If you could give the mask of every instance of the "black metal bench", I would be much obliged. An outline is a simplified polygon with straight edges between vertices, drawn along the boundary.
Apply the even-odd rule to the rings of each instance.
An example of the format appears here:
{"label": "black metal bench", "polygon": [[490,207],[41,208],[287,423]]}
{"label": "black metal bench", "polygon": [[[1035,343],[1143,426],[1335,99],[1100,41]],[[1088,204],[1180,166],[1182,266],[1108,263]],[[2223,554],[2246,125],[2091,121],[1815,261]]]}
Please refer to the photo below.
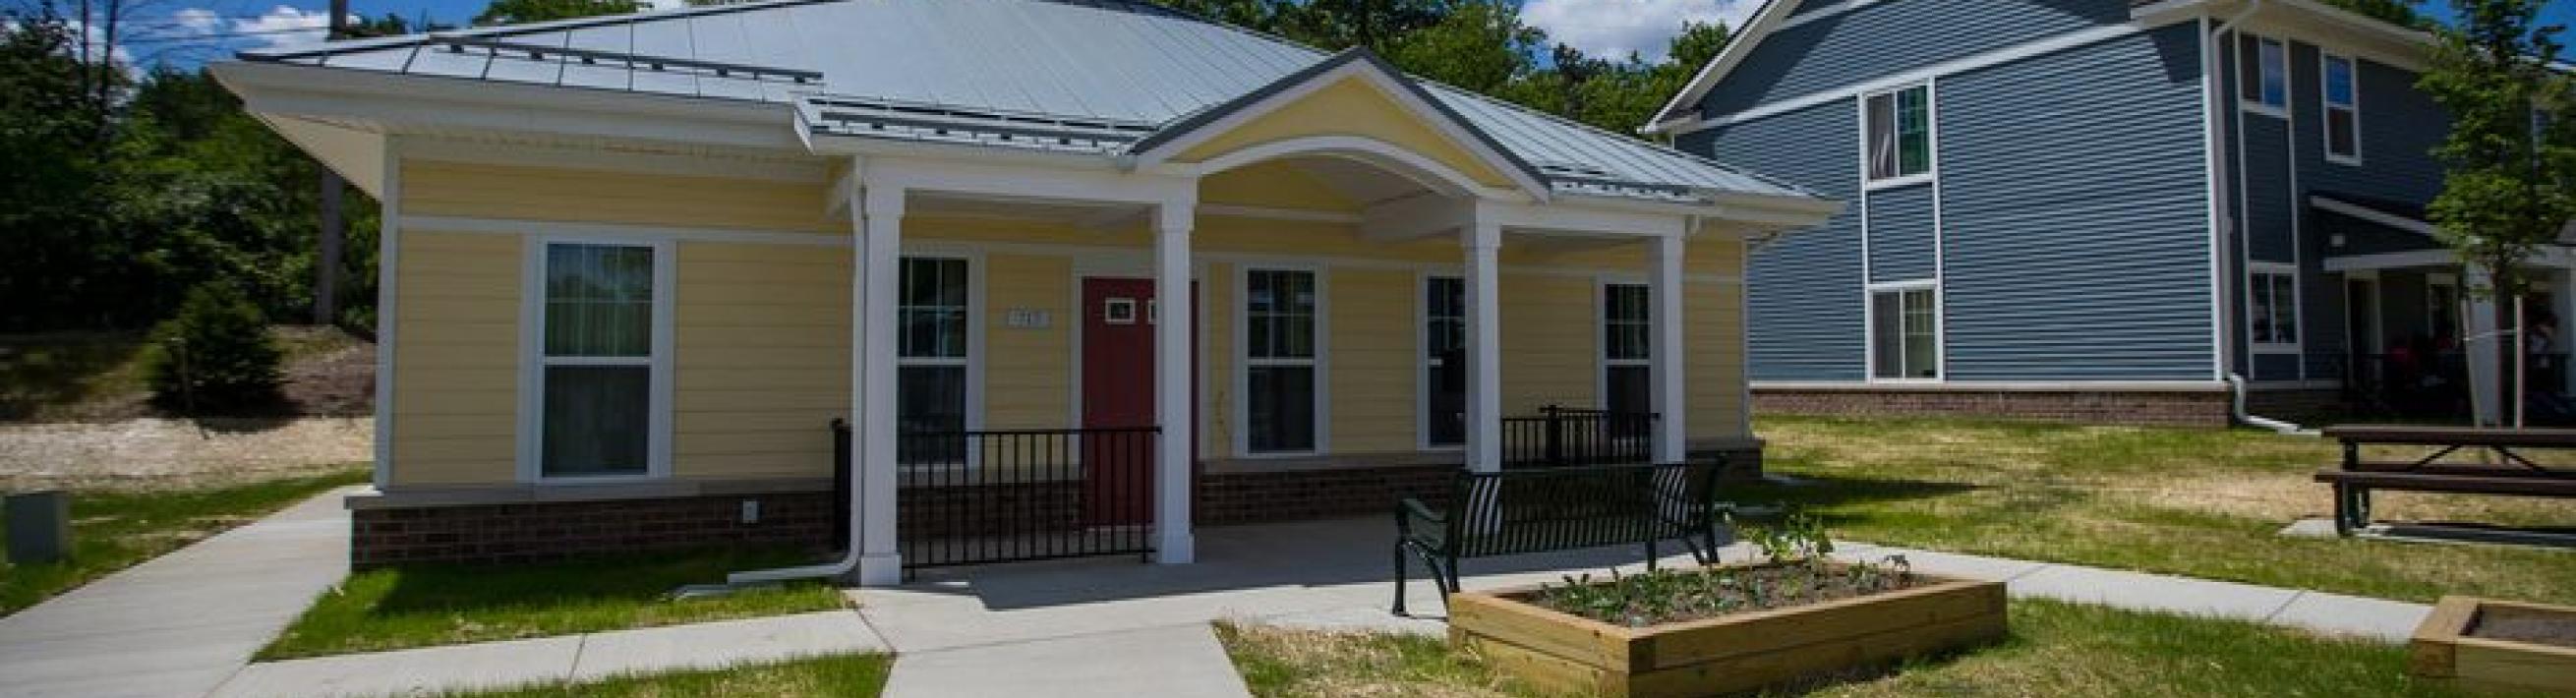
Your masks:
{"label": "black metal bench", "polygon": [[[2576,429],[2509,429],[2421,426],[2339,426],[2326,429],[2323,433],[2342,442],[2343,456],[2339,466],[2315,473],[2314,480],[2331,486],[2335,502],[2334,524],[2339,535],[2349,535],[2370,525],[2371,492],[2380,490],[2561,498],[2576,498],[2576,469],[2544,466],[2520,452],[2535,449],[2576,449]],[[2409,462],[2372,462],[2365,459],[2361,449],[2371,445],[2418,446],[2436,449],[2430,454]],[[2483,451],[2494,456],[2495,464],[2462,464],[2445,462],[2441,459],[2463,450]]]}
{"label": "black metal bench", "polygon": [[1455,477],[1445,511],[1406,497],[1396,505],[1395,584],[1394,614],[1404,615],[1408,554],[1422,561],[1445,597],[1459,590],[1459,559],[1629,544],[1643,545],[1650,569],[1656,562],[1659,541],[1678,538],[1703,565],[1723,543],[1720,518],[1713,501],[1715,481],[1724,468],[1723,460],[1680,464],[1584,466],[1482,473],[1462,471]]}

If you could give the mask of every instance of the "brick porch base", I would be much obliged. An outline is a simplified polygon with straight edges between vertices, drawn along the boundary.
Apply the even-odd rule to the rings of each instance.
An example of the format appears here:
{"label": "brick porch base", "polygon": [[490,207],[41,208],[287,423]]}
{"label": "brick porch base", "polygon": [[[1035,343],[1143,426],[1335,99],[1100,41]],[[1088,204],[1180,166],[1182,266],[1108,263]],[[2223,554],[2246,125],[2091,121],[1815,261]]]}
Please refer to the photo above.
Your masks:
{"label": "brick porch base", "polygon": [[[504,563],[556,560],[583,555],[730,546],[805,546],[820,550],[834,546],[833,495],[825,490],[731,495],[587,501],[400,507],[374,506],[352,508],[351,564],[358,569],[432,562]],[[1386,514],[1401,497],[1445,499],[1455,464],[1416,465],[1209,473],[1200,475],[1193,519],[1200,526],[1261,523]],[[978,521],[1021,526],[1030,519],[1010,521],[966,516],[955,508],[996,500],[990,491],[970,497],[954,488],[906,488],[900,492],[898,529],[905,535],[993,534],[1007,529],[971,526]],[[1013,514],[1066,525],[1080,516],[1078,482],[993,485],[1010,489],[1000,501],[1027,501]],[[1694,452],[1694,456],[1722,453],[1731,459],[1729,478],[1759,477],[1762,452],[1757,448]],[[759,521],[747,524],[741,521],[745,501],[758,501]]]}

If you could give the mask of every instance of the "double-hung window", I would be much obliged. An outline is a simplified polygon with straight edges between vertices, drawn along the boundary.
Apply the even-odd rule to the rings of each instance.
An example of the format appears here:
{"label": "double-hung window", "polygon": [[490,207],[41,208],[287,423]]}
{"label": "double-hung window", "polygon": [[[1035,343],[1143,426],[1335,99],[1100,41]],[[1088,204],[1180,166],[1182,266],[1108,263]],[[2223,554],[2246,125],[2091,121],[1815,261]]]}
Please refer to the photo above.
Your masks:
{"label": "double-hung window", "polygon": [[1868,180],[1874,183],[1901,183],[1930,174],[1932,167],[1929,85],[1916,85],[1864,96],[1865,143]]}
{"label": "double-hung window", "polygon": [[2322,130],[2325,156],[2329,161],[2357,166],[2361,161],[2360,138],[2358,131],[2358,104],[2357,65],[2352,58],[2321,53],[2321,85],[2324,121]]}
{"label": "double-hung window", "polygon": [[1871,378],[1881,380],[1932,380],[1940,378],[1938,305],[1935,289],[1927,284],[1873,290],[1870,294],[1871,353]]}
{"label": "double-hung window", "polygon": [[2283,113],[2288,105],[2287,46],[2280,40],[2247,34],[2239,34],[2237,59],[2240,102],[2245,109],[2275,114]]}
{"label": "double-hung window", "polygon": [[1319,378],[1317,321],[1320,304],[1317,274],[1307,270],[1247,269],[1244,276],[1245,387],[1244,451],[1256,454],[1305,453],[1318,451]]}
{"label": "double-hung window", "polygon": [[962,462],[965,439],[957,434],[967,429],[970,307],[969,260],[949,257],[906,257],[901,260],[897,317],[898,346],[897,405],[897,431],[909,435],[900,445],[899,461],[912,464]]}
{"label": "double-hung window", "polygon": [[2255,348],[2262,351],[2296,351],[2300,341],[2299,303],[2296,271],[2287,264],[2256,263],[2250,267],[2247,288],[2249,299],[2249,337]]}
{"label": "double-hung window", "polygon": [[1457,277],[1435,277],[1424,278],[1423,360],[1424,364],[1423,444],[1430,447],[1456,446],[1463,443],[1466,376],[1464,334],[1466,317],[1463,280]]}
{"label": "double-hung window", "polygon": [[1638,284],[1613,283],[1602,286],[1603,378],[1602,408],[1616,413],[1641,414],[1652,412],[1650,286]]}
{"label": "double-hung window", "polygon": [[642,244],[550,242],[540,245],[542,296],[538,311],[538,356],[534,368],[533,412],[538,421],[534,465],[539,479],[639,476],[657,473],[665,442],[656,436],[664,424],[665,359],[658,325],[670,321],[663,304],[667,247]]}

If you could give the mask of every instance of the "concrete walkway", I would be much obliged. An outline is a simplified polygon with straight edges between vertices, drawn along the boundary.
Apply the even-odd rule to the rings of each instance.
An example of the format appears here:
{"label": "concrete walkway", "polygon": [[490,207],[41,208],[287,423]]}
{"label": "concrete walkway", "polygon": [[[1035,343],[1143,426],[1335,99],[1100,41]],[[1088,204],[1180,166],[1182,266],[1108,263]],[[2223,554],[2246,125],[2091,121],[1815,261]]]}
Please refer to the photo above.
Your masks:
{"label": "concrete walkway", "polygon": [[223,684],[213,695],[246,698],[282,698],[292,696],[367,696],[432,694],[452,691],[506,688],[558,682],[591,682],[628,674],[719,668],[740,664],[784,661],[802,657],[887,651],[887,647],[854,612],[844,610],[664,627],[313,658],[252,664]]}
{"label": "concrete walkway", "polygon": [[201,696],[220,684],[313,601],[315,596],[345,576],[349,522],[341,501],[344,491],[319,496],[258,522],[243,526],[95,581],[0,620],[0,696]]}
{"label": "concrete walkway", "polygon": [[[678,626],[243,665],[251,654],[345,572],[347,520],[336,495],[322,497],[0,620],[0,696],[318,696],[412,694],[550,683],[843,653],[892,651],[898,655],[886,693],[891,698],[1047,695],[1225,697],[1248,695],[1208,624],[1225,621],[1319,629],[1443,633],[1442,608],[1433,585],[1416,580],[1407,599],[1416,617],[1392,617],[1385,521],[1374,518],[1202,529],[1197,565],[1160,566],[1110,558],[929,571],[903,587],[848,591],[860,609]],[[2006,581],[2012,595],[2249,620],[2334,634],[2401,642],[2430,610],[2425,605],[2208,580],[1847,543],[1836,554],[1870,561],[1901,554],[1916,571]],[[1567,575],[1639,570],[1633,549],[1611,548],[1467,561],[1465,586],[1472,589],[1554,582]],[[1741,544],[1721,552],[1725,561],[1749,560],[1753,551]]]}

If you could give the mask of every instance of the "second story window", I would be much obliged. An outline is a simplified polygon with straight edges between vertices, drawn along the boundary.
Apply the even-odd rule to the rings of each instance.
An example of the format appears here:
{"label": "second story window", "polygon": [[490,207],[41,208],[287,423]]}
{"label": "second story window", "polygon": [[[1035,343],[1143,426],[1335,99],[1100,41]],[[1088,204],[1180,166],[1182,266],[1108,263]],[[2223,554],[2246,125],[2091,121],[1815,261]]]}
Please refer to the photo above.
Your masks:
{"label": "second story window", "polygon": [[2238,57],[2240,100],[2244,107],[2251,110],[2278,113],[2286,109],[2288,94],[2287,55],[2286,46],[2279,40],[2249,35],[2240,35],[2238,46]]}
{"label": "second story window", "polygon": [[1917,85],[1865,96],[1863,103],[1866,129],[1865,140],[1868,178],[1872,183],[1928,175],[1932,166],[1930,115],[1931,110],[1929,86]]}
{"label": "second story window", "polygon": [[2356,65],[2352,58],[2324,54],[2321,59],[2321,86],[2324,115],[2323,133],[2325,156],[2331,161],[2346,164],[2360,164],[2360,149],[2358,127],[2358,105]]}

